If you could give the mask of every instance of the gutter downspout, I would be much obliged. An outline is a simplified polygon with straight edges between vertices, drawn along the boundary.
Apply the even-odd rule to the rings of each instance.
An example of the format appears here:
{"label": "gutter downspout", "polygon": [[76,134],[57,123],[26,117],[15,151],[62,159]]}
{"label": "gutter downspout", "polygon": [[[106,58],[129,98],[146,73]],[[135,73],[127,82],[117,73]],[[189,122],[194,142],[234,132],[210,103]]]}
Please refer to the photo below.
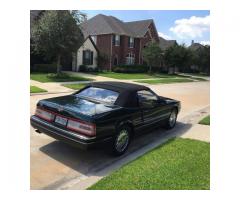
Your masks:
{"label": "gutter downspout", "polygon": [[110,71],[112,71],[112,65],[111,61],[112,57],[112,38],[113,36],[111,34],[111,42],[110,40],[111,44],[110,59]]}

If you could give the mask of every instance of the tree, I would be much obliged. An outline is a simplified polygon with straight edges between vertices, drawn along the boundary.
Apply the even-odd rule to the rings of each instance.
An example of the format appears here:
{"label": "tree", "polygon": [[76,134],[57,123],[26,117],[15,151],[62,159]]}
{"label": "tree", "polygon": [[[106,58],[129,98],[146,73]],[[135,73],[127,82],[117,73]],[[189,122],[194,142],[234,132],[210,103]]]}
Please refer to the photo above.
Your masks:
{"label": "tree", "polygon": [[199,73],[200,72],[207,73],[209,76],[210,72],[210,46],[206,45],[207,46],[201,46],[203,47],[193,50],[192,51],[193,56],[192,63],[193,65],[198,66]]}
{"label": "tree", "polygon": [[53,10],[49,11],[45,11],[41,18],[34,23],[31,29],[31,33],[32,45],[35,52],[39,53],[43,53],[48,57],[52,57],[56,59],[57,63],[57,74],[61,73],[61,66],[60,62],[64,54],[71,52],[76,52],[79,48],[83,42],[84,38],[82,32],[80,28],[79,23],[77,16],[77,12],[72,12],[64,10],[56,11]]}
{"label": "tree", "polygon": [[107,54],[103,53],[101,53],[99,52],[97,57],[96,60],[97,58],[97,63],[100,70],[103,70],[99,67],[102,66],[106,65],[109,60],[109,56]]}
{"label": "tree", "polygon": [[164,60],[168,67],[173,67],[175,72],[176,67],[179,67],[181,71],[187,71],[191,64],[192,56],[191,52],[187,47],[186,49],[185,45],[181,45],[175,44],[167,49],[164,55]]}
{"label": "tree", "polygon": [[143,49],[143,53],[142,51],[144,61],[147,62],[147,63],[149,67],[149,71],[151,74],[152,68],[153,67],[160,66],[161,63],[163,59],[163,56],[161,48],[160,48],[158,43],[150,43],[148,46]]}

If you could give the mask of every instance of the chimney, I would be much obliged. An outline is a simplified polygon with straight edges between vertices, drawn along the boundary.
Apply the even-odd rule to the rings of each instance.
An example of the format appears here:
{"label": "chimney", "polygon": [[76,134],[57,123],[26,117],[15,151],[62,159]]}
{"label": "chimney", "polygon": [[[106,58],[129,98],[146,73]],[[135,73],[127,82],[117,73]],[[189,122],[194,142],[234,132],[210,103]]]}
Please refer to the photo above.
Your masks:
{"label": "chimney", "polygon": [[194,40],[192,40],[191,43],[192,46],[194,44]]}

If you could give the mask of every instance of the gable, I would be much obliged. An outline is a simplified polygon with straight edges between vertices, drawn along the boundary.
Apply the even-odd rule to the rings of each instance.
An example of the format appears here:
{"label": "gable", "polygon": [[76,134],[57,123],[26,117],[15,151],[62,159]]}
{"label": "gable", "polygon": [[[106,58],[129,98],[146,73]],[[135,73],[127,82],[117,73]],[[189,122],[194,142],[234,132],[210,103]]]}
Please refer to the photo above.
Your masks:
{"label": "gable", "polygon": [[125,35],[135,37],[144,37],[149,28],[149,27],[153,27],[153,33],[155,40],[159,39],[157,37],[155,38],[155,36],[157,33],[154,23],[152,19],[144,20],[129,22],[124,22],[116,18],[116,17],[99,14],[85,22],[82,26],[83,26],[83,32],[85,37],[87,37],[90,35],[114,34]]}

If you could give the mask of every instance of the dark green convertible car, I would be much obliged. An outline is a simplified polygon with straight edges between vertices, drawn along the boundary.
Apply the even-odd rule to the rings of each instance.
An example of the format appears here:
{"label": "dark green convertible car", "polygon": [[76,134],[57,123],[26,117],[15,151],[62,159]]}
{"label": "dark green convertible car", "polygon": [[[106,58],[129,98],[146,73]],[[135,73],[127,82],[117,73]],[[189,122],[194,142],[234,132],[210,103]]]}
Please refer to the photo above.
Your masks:
{"label": "dark green convertible car", "polygon": [[159,96],[147,87],[142,85],[119,82],[93,82],[82,89],[70,95],[41,100],[37,104],[35,115],[31,116],[31,125],[35,128],[37,133],[44,133],[54,138],[79,147],[84,149],[88,149],[92,147],[103,147],[108,146],[115,155],[122,155],[127,149],[131,141],[137,133],[143,132],[148,128],[161,124],[168,128],[173,128],[176,122],[177,116],[180,110],[180,102],[175,100]]}

